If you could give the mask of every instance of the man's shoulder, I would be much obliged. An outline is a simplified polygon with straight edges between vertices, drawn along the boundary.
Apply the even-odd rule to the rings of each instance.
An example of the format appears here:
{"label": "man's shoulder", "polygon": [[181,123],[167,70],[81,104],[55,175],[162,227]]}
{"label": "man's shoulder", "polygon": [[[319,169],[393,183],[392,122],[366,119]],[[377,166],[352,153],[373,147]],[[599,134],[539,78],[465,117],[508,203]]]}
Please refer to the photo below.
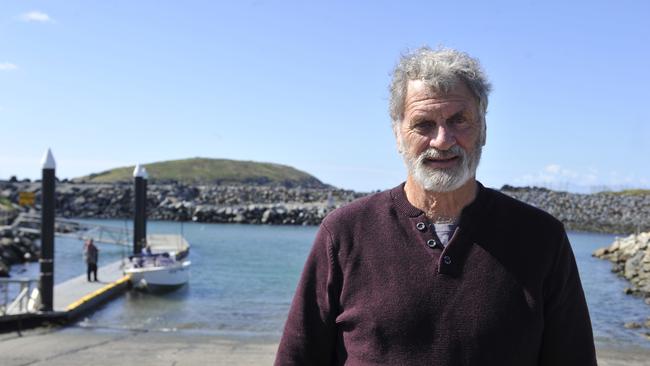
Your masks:
{"label": "man's shoulder", "polygon": [[510,196],[497,190],[485,188],[486,195],[489,197],[490,205],[489,215],[495,220],[509,223],[509,225],[525,225],[523,226],[533,225],[540,229],[548,229],[563,230],[563,223],[549,213],[539,208]]}
{"label": "man's shoulder", "polygon": [[476,239],[487,251],[499,257],[515,274],[523,279],[538,276],[534,274],[545,274],[552,270],[552,264],[556,260],[558,253],[565,249],[566,239],[566,233],[563,223],[544,210],[523,202],[496,190],[486,189],[487,205],[478,225],[481,229],[477,230]]}

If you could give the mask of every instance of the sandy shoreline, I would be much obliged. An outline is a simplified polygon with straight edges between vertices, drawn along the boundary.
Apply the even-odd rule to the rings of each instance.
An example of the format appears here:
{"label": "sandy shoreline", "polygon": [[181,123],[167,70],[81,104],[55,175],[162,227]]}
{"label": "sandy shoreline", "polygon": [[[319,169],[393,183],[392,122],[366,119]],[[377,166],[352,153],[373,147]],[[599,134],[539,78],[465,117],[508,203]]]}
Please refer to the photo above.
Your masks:
{"label": "sandy shoreline", "polygon": [[[277,347],[276,342],[251,342],[230,340],[213,336],[174,332],[110,331],[72,327],[50,329],[42,328],[23,332],[22,338],[15,333],[0,334],[0,365],[7,366],[62,366],[91,365],[95,366],[134,365],[142,366],[153,365],[230,365],[234,366],[253,365],[272,365]],[[599,348],[598,353],[599,366],[631,366],[650,365],[650,348],[609,349]]]}

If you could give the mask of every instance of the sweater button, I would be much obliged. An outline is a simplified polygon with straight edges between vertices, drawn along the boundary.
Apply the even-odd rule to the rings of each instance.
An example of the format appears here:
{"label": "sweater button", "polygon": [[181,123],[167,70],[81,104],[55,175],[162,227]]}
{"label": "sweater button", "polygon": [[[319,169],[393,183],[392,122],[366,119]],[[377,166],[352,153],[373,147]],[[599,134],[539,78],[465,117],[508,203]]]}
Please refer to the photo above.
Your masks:
{"label": "sweater button", "polygon": [[416,224],[416,228],[420,231],[425,231],[426,229],[426,227],[425,223],[421,222],[419,222]]}
{"label": "sweater button", "polygon": [[447,255],[443,257],[443,262],[448,265],[450,265],[452,261],[450,256],[447,256]]}
{"label": "sweater button", "polygon": [[434,239],[430,239],[427,241],[427,245],[432,248],[434,248],[436,245],[437,244],[435,240]]}

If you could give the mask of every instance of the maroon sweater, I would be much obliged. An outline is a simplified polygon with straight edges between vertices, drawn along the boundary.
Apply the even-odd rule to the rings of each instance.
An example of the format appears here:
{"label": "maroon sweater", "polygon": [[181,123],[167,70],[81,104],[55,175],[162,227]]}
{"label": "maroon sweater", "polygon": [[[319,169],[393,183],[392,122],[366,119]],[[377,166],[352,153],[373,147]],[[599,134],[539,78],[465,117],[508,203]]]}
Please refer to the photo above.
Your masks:
{"label": "maroon sweater", "polygon": [[423,212],[410,204],[401,186],[356,201],[331,213],[322,223],[295,294],[274,365],[495,365],[504,366],[563,365],[580,366],[597,365],[589,316],[574,257],[562,224],[547,213],[480,185],[474,202],[463,210],[458,229],[444,250],[426,245],[434,237]]}

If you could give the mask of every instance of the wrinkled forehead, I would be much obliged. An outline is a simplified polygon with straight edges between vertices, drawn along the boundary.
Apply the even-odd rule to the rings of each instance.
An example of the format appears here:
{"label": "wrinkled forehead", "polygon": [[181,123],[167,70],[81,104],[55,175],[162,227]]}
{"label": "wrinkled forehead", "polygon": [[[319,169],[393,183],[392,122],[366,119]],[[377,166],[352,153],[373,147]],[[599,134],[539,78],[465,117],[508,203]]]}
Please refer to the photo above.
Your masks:
{"label": "wrinkled forehead", "polygon": [[412,80],[408,82],[404,108],[405,115],[421,114],[426,113],[435,112],[445,117],[458,112],[463,111],[473,114],[477,112],[478,104],[475,97],[469,89],[464,83],[460,82],[450,88],[446,91],[441,91],[437,90],[424,81],[420,80]]}

